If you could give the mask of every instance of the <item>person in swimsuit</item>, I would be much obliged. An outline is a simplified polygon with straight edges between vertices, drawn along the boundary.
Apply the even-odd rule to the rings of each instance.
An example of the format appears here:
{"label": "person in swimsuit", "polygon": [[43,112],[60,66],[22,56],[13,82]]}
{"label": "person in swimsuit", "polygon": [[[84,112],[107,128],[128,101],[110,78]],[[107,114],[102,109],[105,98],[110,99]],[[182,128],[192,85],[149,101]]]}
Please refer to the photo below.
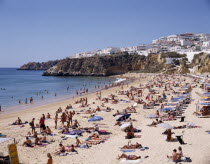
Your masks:
{"label": "person in swimsuit", "polygon": [[42,134],[42,136],[40,140],[40,142],[45,143],[47,143],[46,135],[44,134]]}
{"label": "person in swimsuit", "polygon": [[53,164],[53,162],[52,157],[50,153],[47,154],[48,159],[47,164]]}
{"label": "person in swimsuit", "polygon": [[73,143],[70,148],[69,150],[68,148],[68,152],[74,152],[78,153],[77,150],[75,150]]}
{"label": "person in swimsuit", "polygon": [[45,122],[45,118],[43,117],[41,117],[40,120],[39,125],[40,123],[40,132],[44,131],[45,130],[46,130]]}
{"label": "person in swimsuit", "polygon": [[118,159],[125,158],[128,160],[136,160],[141,158],[141,156],[131,155],[121,154],[123,155],[118,156]]}
{"label": "person in swimsuit", "polygon": [[34,122],[35,118],[34,117],[30,123],[30,125],[32,129],[32,135],[35,131],[35,123]]}
{"label": "person in swimsuit", "polygon": [[19,116],[18,118],[15,122],[15,125],[19,125],[23,122],[22,121]]}
{"label": "person in swimsuit", "polygon": [[51,135],[52,133],[51,129],[47,126],[46,129],[46,133],[47,135]]}
{"label": "person in swimsuit", "polygon": [[80,146],[81,142],[78,138],[77,136],[76,138],[76,142],[75,146],[78,147]]}
{"label": "person in swimsuit", "polygon": [[176,163],[181,161],[181,158],[179,154],[178,154],[176,149],[174,149],[172,153],[172,156],[168,156],[166,157],[172,160],[172,162],[176,162]]}
{"label": "person in swimsuit", "polygon": [[41,145],[40,139],[39,139],[37,135],[35,138],[35,145]]}
{"label": "person in swimsuit", "polygon": [[26,140],[23,144],[23,146],[30,147],[34,147],[32,145],[32,141],[28,138],[30,137],[26,137]]}
{"label": "person in swimsuit", "polygon": [[66,151],[64,146],[60,143],[59,146],[60,147],[59,150],[55,153],[58,154],[65,153],[65,151]]}
{"label": "person in swimsuit", "polygon": [[55,119],[55,129],[57,129],[58,116],[58,114],[56,112]]}

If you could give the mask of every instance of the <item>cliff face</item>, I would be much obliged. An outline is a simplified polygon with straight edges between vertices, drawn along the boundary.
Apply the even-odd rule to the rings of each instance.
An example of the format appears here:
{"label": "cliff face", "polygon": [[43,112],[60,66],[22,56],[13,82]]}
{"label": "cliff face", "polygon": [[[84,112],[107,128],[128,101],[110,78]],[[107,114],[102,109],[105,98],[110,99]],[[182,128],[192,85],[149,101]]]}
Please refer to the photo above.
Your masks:
{"label": "cliff face", "polygon": [[[129,55],[128,53],[124,52],[125,53],[120,53],[112,55],[104,56],[98,56],[83,58],[74,58],[72,59],[68,58],[58,61],[51,61],[43,63],[29,63],[23,66],[19,69],[48,70],[42,75],[47,76],[107,76],[112,75],[121,74],[132,71],[150,73],[156,73],[160,72],[167,73],[177,73],[184,74],[188,72],[187,64],[182,65],[178,71],[179,59],[183,59],[187,55],[182,55],[175,53],[153,54],[146,56],[134,54]],[[166,62],[166,58],[175,58],[178,62],[167,64]]]}
{"label": "cliff face", "polygon": [[55,60],[55,61],[41,62],[43,63],[35,62],[30,62],[26,64],[25,64],[18,69],[19,70],[46,70],[52,67],[58,63],[59,61],[60,60]]}
{"label": "cliff face", "polygon": [[97,57],[81,58],[69,59],[69,58],[61,60],[58,64],[52,67],[46,71],[43,75],[47,76],[51,75],[56,76],[80,76],[78,75],[87,76],[104,76],[120,74],[125,73],[129,71],[136,71],[142,68],[144,68],[144,64],[146,59],[145,56],[123,54],[125,55],[117,55],[109,56]]}
{"label": "cliff face", "polygon": [[180,63],[180,65],[176,72],[176,74],[185,74],[190,73],[190,71],[186,63],[186,60],[181,60]]}
{"label": "cliff face", "polygon": [[195,73],[203,73],[210,72],[210,54],[202,53],[194,55],[194,57],[190,66],[193,68],[194,68]]}

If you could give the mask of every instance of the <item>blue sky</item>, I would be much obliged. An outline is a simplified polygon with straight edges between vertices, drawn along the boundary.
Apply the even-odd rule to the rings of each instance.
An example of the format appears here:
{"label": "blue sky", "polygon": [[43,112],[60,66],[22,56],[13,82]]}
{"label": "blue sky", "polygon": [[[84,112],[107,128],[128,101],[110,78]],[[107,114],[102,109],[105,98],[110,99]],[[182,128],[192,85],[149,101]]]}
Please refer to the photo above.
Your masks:
{"label": "blue sky", "polygon": [[117,46],[121,47],[137,45],[143,43],[148,43],[154,39],[172,34],[177,34],[186,32],[205,33],[210,33],[210,0],[0,0],[0,67],[18,67],[30,61],[40,61],[38,62],[64,58],[74,53],[104,48],[112,46]]}

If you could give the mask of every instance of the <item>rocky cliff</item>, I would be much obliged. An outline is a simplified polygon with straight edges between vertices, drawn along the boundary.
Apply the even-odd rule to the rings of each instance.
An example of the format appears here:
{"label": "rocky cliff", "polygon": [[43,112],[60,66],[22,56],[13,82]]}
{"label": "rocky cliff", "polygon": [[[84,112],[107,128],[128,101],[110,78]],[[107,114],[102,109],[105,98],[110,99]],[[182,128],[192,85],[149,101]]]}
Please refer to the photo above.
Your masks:
{"label": "rocky cliff", "polygon": [[58,60],[53,60],[55,61],[41,62],[43,63],[35,62],[30,62],[26,64],[25,64],[18,69],[19,70],[46,70],[52,67],[58,63],[60,61]]}
{"label": "rocky cliff", "polygon": [[[43,75],[46,76],[105,76],[121,74],[128,72],[134,72],[157,73],[161,72],[166,73],[186,73],[188,68],[186,64],[181,66],[179,70],[178,69],[180,64],[179,60],[184,58],[187,56],[175,53],[153,54],[146,56],[134,54],[129,54],[125,52],[123,53],[119,53],[111,55],[103,56],[98,56],[83,58],[68,58],[58,61],[53,61],[42,63],[29,63],[21,67],[20,69],[33,69],[38,70],[43,69],[43,70],[47,69]],[[167,58],[176,59],[175,61],[169,64],[165,63]]]}
{"label": "rocky cliff", "polygon": [[194,55],[194,57],[190,65],[192,69],[193,67],[194,71],[194,72],[199,74],[202,73],[210,72],[210,54],[202,53]]}
{"label": "rocky cliff", "polygon": [[140,69],[144,69],[144,65],[146,58],[145,56],[136,55],[120,54],[115,54],[117,55],[109,56],[104,56],[98,57],[100,56],[85,58],[77,58],[71,59],[69,58],[61,60],[60,62],[46,71],[43,75],[46,76],[52,75],[55,76],[81,76],[79,75],[86,76],[105,76],[112,75],[121,74],[125,73],[129,71],[136,71]]}

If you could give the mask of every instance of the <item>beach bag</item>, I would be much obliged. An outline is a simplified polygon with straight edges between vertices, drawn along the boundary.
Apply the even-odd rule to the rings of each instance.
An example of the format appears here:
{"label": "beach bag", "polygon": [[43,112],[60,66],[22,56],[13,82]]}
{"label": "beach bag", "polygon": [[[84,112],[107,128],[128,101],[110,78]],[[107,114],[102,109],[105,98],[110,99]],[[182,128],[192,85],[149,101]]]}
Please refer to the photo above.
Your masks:
{"label": "beach bag", "polygon": [[32,122],[30,122],[29,125],[32,126]]}
{"label": "beach bag", "polygon": [[186,158],[182,161],[187,162],[192,162],[191,158],[189,157],[184,157]]}

